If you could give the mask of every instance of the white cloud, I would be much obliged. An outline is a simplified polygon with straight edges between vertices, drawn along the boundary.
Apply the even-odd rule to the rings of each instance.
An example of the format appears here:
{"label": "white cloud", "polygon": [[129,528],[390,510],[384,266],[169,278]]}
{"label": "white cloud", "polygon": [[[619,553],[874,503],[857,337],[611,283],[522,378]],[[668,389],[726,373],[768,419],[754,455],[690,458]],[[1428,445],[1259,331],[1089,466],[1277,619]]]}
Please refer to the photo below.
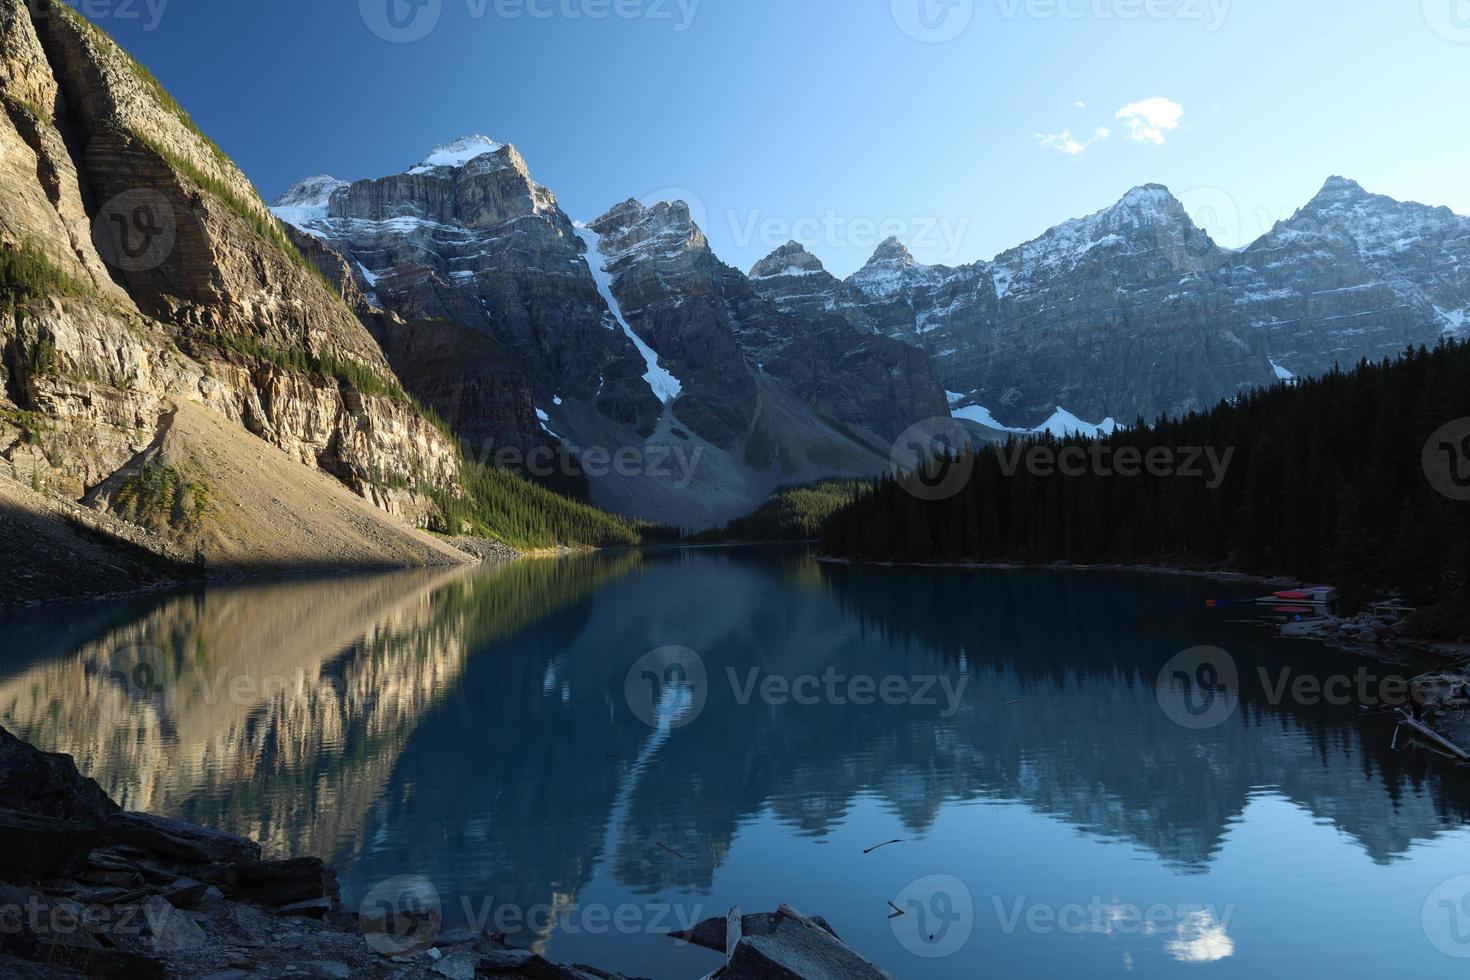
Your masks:
{"label": "white cloud", "polygon": [[1129,137],[1136,142],[1164,145],[1166,141],[1166,134],[1178,130],[1184,111],[1183,107],[1169,99],[1161,97],[1154,97],[1127,105],[1118,111],[1115,118],[1125,121],[1129,128]]}
{"label": "white cloud", "polygon": [[1076,101],[1074,104],[1077,109],[1085,109],[1087,104],[1083,101]]}
{"label": "white cloud", "polygon": [[1097,128],[1089,138],[1083,139],[1075,138],[1069,128],[1054,134],[1035,134],[1035,138],[1044,148],[1053,149],[1072,157],[1080,157],[1093,145],[1108,139],[1112,134],[1108,128]]}

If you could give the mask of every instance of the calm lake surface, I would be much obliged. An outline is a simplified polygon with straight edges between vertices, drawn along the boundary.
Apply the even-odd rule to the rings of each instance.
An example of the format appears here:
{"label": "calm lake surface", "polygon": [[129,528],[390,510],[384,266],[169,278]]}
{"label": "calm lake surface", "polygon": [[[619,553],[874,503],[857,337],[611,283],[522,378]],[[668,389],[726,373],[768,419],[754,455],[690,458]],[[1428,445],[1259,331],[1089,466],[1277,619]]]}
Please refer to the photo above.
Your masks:
{"label": "calm lake surface", "polygon": [[[67,751],[121,803],[257,837],[276,855],[319,853],[340,867],[345,901],[438,901],[448,924],[478,919],[557,959],[666,980],[701,977],[719,960],[662,936],[685,920],[791,905],[826,918],[846,940],[896,976],[1464,977],[1470,948],[1470,852],[1470,780],[1391,747],[1393,721],[1346,704],[1271,696],[1278,678],[1352,676],[1360,662],[1318,646],[1271,639],[1252,611],[1204,609],[1205,598],[1242,592],[1197,580],[1087,573],[855,568],[817,563],[796,549],[632,553],[326,581],[281,582],[33,611],[0,621],[0,717],[7,728],[47,749]],[[1241,675],[1239,694],[1185,715],[1155,681],[1175,655],[1206,645],[1226,650]]]}

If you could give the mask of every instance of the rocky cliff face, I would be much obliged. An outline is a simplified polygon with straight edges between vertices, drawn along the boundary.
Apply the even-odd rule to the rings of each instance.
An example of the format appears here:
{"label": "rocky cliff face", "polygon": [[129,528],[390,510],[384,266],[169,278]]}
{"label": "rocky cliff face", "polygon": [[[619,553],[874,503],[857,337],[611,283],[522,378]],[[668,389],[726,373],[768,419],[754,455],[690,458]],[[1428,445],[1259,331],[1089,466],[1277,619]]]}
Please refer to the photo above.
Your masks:
{"label": "rocky cliff face", "polygon": [[[701,460],[700,471],[677,487],[627,475],[588,473],[598,503],[658,520],[703,526],[750,510],[776,485],[831,475],[868,474],[883,466],[891,440],[915,419],[946,412],[943,392],[921,348],[854,327],[840,315],[782,309],[716,257],[683,203],[624,202],[587,224],[572,224],[513,147],[473,136],[441,147],[403,174],[349,184],[324,176],[303,181],[276,201],[275,214],[318,240],[316,255],[330,277],[346,264],[364,298],[360,312],[407,384],[472,442],[530,445],[545,440],[610,452],[631,451],[644,460],[673,452]],[[529,389],[528,399],[513,390],[517,381]],[[371,326],[396,320],[396,330]]]}
{"label": "rocky cliff face", "polygon": [[1063,407],[1091,420],[1184,413],[1289,375],[1320,373],[1339,363],[1394,355],[1410,344],[1434,344],[1443,333],[1464,333],[1470,312],[1469,220],[1447,211],[1370,195],[1352,181],[1334,177],[1309,205],[1241,253],[1219,248],[1164,186],[1137,187],[1110,209],[1061,225],[991,261],[955,268],[919,265],[898,241],[886,241],[864,268],[841,284],[786,247],[761,263],[751,281],[772,301],[789,309],[837,311],[856,327],[924,344],[960,410],[984,407],[1005,424],[1031,428]]}
{"label": "rocky cliff face", "polygon": [[571,398],[593,406],[598,413],[645,433],[651,431],[662,407],[641,379],[642,361],[633,344],[617,330],[582,258],[583,242],[549,190],[536,184],[516,148],[473,136],[435,149],[425,160],[404,173],[348,184],[322,176],[299,184],[276,202],[275,214],[345,255],[370,300],[410,321],[447,323],[481,332],[511,357],[541,403]]}
{"label": "rocky cliff face", "polygon": [[1433,344],[1441,334],[1464,336],[1470,326],[1470,220],[1449,211],[1370,194],[1355,182],[1334,176],[1310,203],[1223,266],[1219,288],[1228,296],[1235,319],[1263,336],[1273,360],[1295,374],[1321,373],[1336,364],[1397,355],[1407,344]]}
{"label": "rocky cliff face", "polygon": [[424,520],[430,505],[412,487],[454,488],[460,463],[453,447],[405,398],[377,343],[344,303],[296,251],[238,168],[201,134],[153,78],[105,35],[61,3],[0,0],[0,198],[0,241],[7,267],[0,327],[0,453],[9,474],[77,500],[118,475],[136,475],[155,458],[166,420],[180,401],[194,403],[276,447],[303,466],[328,474],[381,509],[412,523]]}

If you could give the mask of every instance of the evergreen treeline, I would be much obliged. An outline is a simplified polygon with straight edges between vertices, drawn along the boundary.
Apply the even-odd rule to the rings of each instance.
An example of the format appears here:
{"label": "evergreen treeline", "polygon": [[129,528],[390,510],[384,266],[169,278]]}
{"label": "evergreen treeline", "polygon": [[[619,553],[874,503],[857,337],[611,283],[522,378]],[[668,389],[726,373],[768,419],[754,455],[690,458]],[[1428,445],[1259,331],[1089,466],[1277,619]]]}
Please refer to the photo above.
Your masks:
{"label": "evergreen treeline", "polygon": [[779,488],[757,511],[732,521],[723,528],[687,537],[692,541],[808,541],[817,539],[825,522],[834,513],[857,498],[864,488],[862,482],[831,480],[815,483]]}
{"label": "evergreen treeline", "polygon": [[928,502],[905,489],[905,483],[938,473],[886,477],[827,522],[821,535],[826,552],[862,560],[1170,563],[1282,575],[1337,584],[1348,607],[1372,596],[1398,591],[1411,605],[1439,607],[1438,633],[1470,631],[1470,504],[1440,493],[1426,475],[1423,459],[1429,437],[1449,423],[1470,417],[1470,345],[1445,341],[1434,350],[1410,349],[1394,362],[1361,363],[1356,369],[1250,393],[1205,412],[1121,431],[1097,444],[1113,459],[1125,447],[1142,453],[1165,446],[1183,461],[1186,447],[1211,447],[1219,457],[1234,450],[1222,481],[1212,489],[1207,477],[1106,474],[1089,465],[1084,475],[1043,474],[1011,465],[1017,452],[1094,446],[1086,440],[1046,436],[966,451],[965,458],[937,458],[934,467],[974,467],[961,491],[946,499]]}
{"label": "evergreen treeline", "polygon": [[432,491],[440,512],[434,531],[450,534],[468,533],[496,538],[519,549],[544,549],[560,546],[587,547],[634,546],[664,535],[661,528],[601,511],[591,505],[568,499],[511,471],[464,460],[461,470],[462,497],[439,490]]}

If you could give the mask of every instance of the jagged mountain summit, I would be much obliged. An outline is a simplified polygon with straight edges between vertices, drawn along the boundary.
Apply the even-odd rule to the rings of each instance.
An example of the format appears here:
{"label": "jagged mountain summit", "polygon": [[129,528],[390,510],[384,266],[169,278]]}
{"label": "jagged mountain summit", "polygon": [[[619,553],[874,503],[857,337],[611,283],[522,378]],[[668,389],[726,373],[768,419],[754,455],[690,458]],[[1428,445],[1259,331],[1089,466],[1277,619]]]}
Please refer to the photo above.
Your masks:
{"label": "jagged mountain summit", "polygon": [[1058,410],[1091,419],[1152,417],[1195,410],[1254,386],[1330,370],[1334,364],[1394,355],[1410,344],[1434,344],[1441,335],[1465,335],[1470,307],[1470,220],[1447,211],[1369,194],[1354,182],[1334,176],[1309,205],[1241,252],[1222,248],[1192,221],[1182,204],[1161,184],[1142,185],[1102,212],[1064,223],[992,260],[953,268],[919,264],[896,239],[883,243],[866,266],[843,282],[815,273],[821,266],[786,246],[758,264],[753,286],[781,307],[840,312],[853,326],[921,344],[931,353],[958,415],[995,420],[992,429],[1050,427]]}
{"label": "jagged mountain summit", "polygon": [[[632,340],[612,326],[610,311],[582,257],[586,246],[550,191],[536,183],[516,148],[482,137],[468,137],[439,147],[404,173],[350,183],[318,176],[295,186],[275,202],[275,214],[345,256],[368,300],[412,321],[437,321],[480,330],[507,352],[541,404],[560,398],[588,402],[607,418],[650,433],[662,410],[661,400],[642,380],[644,361]],[[435,404],[450,423],[458,425],[483,405]]]}
{"label": "jagged mountain summit", "polygon": [[[591,222],[572,222],[513,147],[481,136],[449,142],[402,174],[348,183],[322,176],[303,181],[276,200],[275,213],[346,262],[370,323],[387,314],[419,337],[466,331],[505,352],[503,359],[468,353],[461,372],[518,370],[540,430],[519,439],[652,454],[700,453],[699,469],[683,487],[661,475],[593,474],[591,493],[604,506],[664,521],[702,526],[746,513],[780,484],[835,475],[866,475],[883,469],[892,440],[915,420],[946,412],[944,394],[927,356],[917,345],[858,328],[832,311],[785,310],[755,290],[745,275],[720,261],[683,203],[625,201]],[[470,440],[507,440],[504,409],[466,396],[467,384],[423,377],[407,362],[393,362],[407,384]],[[396,348],[375,330],[392,360]]]}

